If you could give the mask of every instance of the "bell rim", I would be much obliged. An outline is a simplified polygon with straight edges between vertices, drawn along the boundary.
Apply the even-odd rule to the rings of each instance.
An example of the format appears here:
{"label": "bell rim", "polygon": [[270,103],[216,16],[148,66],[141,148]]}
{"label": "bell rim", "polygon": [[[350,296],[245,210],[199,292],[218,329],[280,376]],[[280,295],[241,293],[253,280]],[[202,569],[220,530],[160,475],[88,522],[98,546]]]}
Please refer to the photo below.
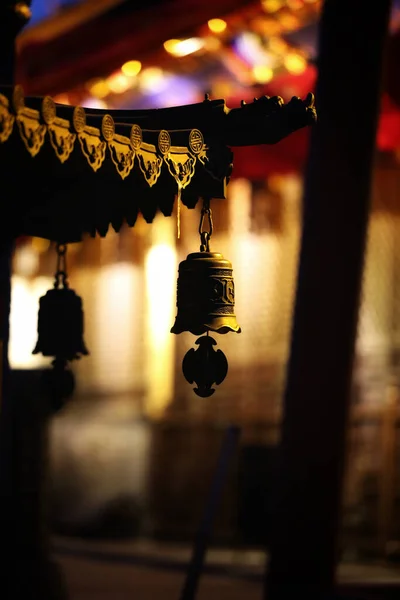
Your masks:
{"label": "bell rim", "polygon": [[185,324],[180,325],[175,323],[171,329],[170,332],[175,334],[179,334],[184,332],[188,332],[194,335],[201,335],[208,332],[218,333],[223,335],[231,332],[236,333],[240,333],[242,332],[241,328],[238,324],[235,326],[224,324],[220,326],[216,326],[208,323],[202,324],[197,327],[195,325],[188,328],[183,325]]}

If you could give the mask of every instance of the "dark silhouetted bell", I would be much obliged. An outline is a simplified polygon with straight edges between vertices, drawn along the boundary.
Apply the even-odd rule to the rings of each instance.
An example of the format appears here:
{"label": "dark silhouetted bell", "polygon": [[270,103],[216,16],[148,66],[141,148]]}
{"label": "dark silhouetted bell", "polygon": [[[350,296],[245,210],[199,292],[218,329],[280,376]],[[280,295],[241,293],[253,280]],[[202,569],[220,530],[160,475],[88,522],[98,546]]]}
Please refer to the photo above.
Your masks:
{"label": "dark silhouetted bell", "polygon": [[177,290],[177,315],[171,332],[177,334],[187,331],[197,335],[210,331],[224,334],[232,331],[240,334],[241,329],[237,323],[234,311],[234,283],[232,273],[232,264],[219,253],[203,251],[187,255],[187,259],[180,263]]}
{"label": "dark silhouetted bell", "polygon": [[59,288],[55,287],[40,298],[38,322],[38,340],[33,354],[41,353],[45,356],[53,356],[58,359],[69,360],[78,359],[82,355],[88,354],[83,338],[83,319],[82,300],[75,292],[67,287]]}

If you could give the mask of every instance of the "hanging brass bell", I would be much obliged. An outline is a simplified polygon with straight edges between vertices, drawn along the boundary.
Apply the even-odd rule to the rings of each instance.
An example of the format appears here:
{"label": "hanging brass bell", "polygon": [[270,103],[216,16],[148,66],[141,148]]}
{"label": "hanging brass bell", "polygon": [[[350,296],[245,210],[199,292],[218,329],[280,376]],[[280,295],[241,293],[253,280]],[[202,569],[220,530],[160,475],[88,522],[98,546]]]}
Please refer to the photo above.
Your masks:
{"label": "hanging brass bell", "polygon": [[73,360],[88,354],[83,338],[83,314],[81,298],[72,290],[68,288],[55,288],[47,291],[45,295],[40,298],[40,304],[38,320],[38,340],[33,354],[40,353],[44,356],[52,356],[68,360]]}
{"label": "hanging brass bell", "polygon": [[66,265],[66,254],[67,248],[65,244],[58,243],[56,248],[57,254],[57,267],[53,289],[48,290],[46,294],[40,298],[39,304],[38,327],[38,338],[37,343],[32,353],[36,354],[40,353],[44,356],[52,356],[56,359],[52,365],[60,372],[60,365],[66,365],[66,361],[77,359],[82,355],[87,355],[88,351],[83,340],[84,318],[81,298],[69,287]]}
{"label": "hanging brass bell", "polygon": [[241,329],[236,320],[234,309],[234,282],[232,274],[232,264],[218,252],[200,251],[188,255],[186,259],[180,263],[177,287],[177,313],[174,325],[171,329],[171,333],[179,334],[186,331],[196,335],[200,335],[208,331],[224,334],[230,332],[240,333]]}

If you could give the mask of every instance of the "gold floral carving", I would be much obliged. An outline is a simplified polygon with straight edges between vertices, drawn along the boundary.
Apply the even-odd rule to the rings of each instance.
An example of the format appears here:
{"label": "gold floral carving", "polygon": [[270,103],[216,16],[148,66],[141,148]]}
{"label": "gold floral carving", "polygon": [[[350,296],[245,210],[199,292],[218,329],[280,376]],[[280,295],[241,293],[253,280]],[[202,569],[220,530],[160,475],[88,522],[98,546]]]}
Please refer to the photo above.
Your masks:
{"label": "gold floral carving", "polygon": [[74,144],[76,139],[76,134],[70,132],[70,125],[69,121],[56,115],[56,106],[53,100],[48,96],[44,96],[42,103],[42,116],[48,128],[50,142],[58,158],[62,164],[68,159],[74,148]]}
{"label": "gold floral carving", "polygon": [[95,172],[101,167],[105,159],[107,144],[101,138],[99,129],[91,126],[86,126],[84,131],[78,134],[78,137],[82,151],[90,166]]}
{"label": "gold floral carving", "polygon": [[147,184],[151,187],[155,184],[160,176],[163,161],[162,157],[157,155],[156,147],[152,144],[142,142],[140,147],[137,151],[137,154],[139,167],[146,180]]}
{"label": "gold floral carving", "polygon": [[124,179],[129,175],[134,165],[135,153],[131,146],[131,142],[129,138],[125,136],[117,134],[114,134],[113,138],[108,142],[111,158],[121,178]]}
{"label": "gold floral carving", "polygon": [[104,114],[99,128],[87,124],[86,113],[84,107],[76,106],[73,111],[72,119],[68,120],[57,115],[57,106],[51,96],[45,96],[42,100],[41,111],[25,106],[25,97],[22,87],[18,85],[13,88],[12,99],[12,109],[7,95],[0,94],[0,143],[6,142],[13,132],[15,120],[18,125],[18,131],[26,148],[32,157],[37,156],[44,143],[47,130],[49,134],[49,140],[59,160],[63,163],[67,161],[73,151],[77,137],[82,152],[92,170],[96,172],[104,163],[108,146],[111,159],[122,179],[126,178],[135,166],[135,161],[147,184],[151,187],[158,181],[164,163],[177,184],[179,192],[188,186],[194,175],[197,159],[205,166],[207,162],[207,150],[202,133],[196,129],[188,131],[188,144],[183,146],[173,146],[171,140],[172,131],[162,130],[158,133],[156,145],[144,141],[149,132],[143,131],[138,124],[132,125],[129,136],[116,134],[114,119],[110,114]]}
{"label": "gold floral carving", "polygon": [[40,122],[40,114],[37,110],[25,106],[24,92],[21,86],[17,84],[13,91],[13,105],[20,134],[26,148],[32,157],[37,155],[44,144],[45,136],[47,129],[46,125]]}
{"label": "gold floral carving", "polygon": [[40,123],[39,114],[37,110],[25,107],[17,114],[17,122],[21,137],[24,143],[26,148],[32,157],[34,157],[38,154],[44,143],[47,126]]}
{"label": "gold floral carving", "polygon": [[56,122],[48,126],[50,141],[52,146],[55,151],[58,158],[63,163],[68,159],[73,150],[76,137],[76,134],[71,133],[69,130],[69,123],[67,120],[57,117]]}
{"label": "gold floral carving", "polygon": [[177,183],[179,189],[183,189],[188,186],[195,173],[196,157],[191,155],[186,147],[171,146],[169,152],[164,155],[164,160],[167,165],[169,172],[174,178]]}
{"label": "gold floral carving", "polygon": [[76,105],[73,115],[73,122],[74,128],[77,133],[82,152],[91,168],[96,172],[102,165],[105,159],[107,143],[101,139],[101,134],[100,129],[87,125],[86,120],[86,114],[84,108]]}
{"label": "gold floral carving", "polygon": [[15,119],[13,115],[9,112],[9,101],[4,95],[0,94],[0,142],[2,143],[6,141],[10,136],[12,132]]}
{"label": "gold floral carving", "polygon": [[43,146],[47,129],[46,125],[40,123],[40,118],[39,111],[24,106],[24,107],[19,110],[16,118],[20,134],[26,148],[32,157],[35,157],[39,152]]}

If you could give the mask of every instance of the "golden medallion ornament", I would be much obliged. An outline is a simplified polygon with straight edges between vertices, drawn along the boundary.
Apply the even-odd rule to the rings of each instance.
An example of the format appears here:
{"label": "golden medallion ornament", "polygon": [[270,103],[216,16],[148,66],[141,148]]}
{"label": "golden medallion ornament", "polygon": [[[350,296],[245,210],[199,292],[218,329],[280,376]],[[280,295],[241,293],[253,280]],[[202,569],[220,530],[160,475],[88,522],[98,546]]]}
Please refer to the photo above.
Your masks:
{"label": "golden medallion ornament", "polygon": [[209,199],[203,201],[199,228],[200,240],[200,251],[188,255],[186,259],[180,263],[177,287],[177,314],[171,332],[177,334],[187,331],[195,335],[207,334],[196,340],[197,350],[190,349],[184,357],[182,367],[184,376],[189,383],[196,384],[194,390],[197,395],[203,397],[210,397],[216,390],[211,386],[220,384],[225,378],[228,370],[227,359],[222,351],[213,349],[217,342],[209,335],[209,331],[221,334],[231,332],[240,333],[241,329],[236,320],[235,309],[235,293],[232,264],[219,253],[210,251],[210,240],[213,230],[212,214]]}
{"label": "golden medallion ornament", "polygon": [[140,149],[143,140],[142,131],[141,127],[137,124],[133,124],[131,128],[130,136],[130,140],[132,148],[136,151]]}
{"label": "golden medallion ornament", "polygon": [[192,152],[197,155],[198,154],[203,150],[204,144],[204,139],[202,134],[200,130],[196,129],[192,129],[189,136],[189,146]]}
{"label": "golden medallion ornament", "polygon": [[171,147],[171,140],[169,132],[165,130],[161,130],[158,137],[158,145],[160,152],[164,155],[168,153]]}
{"label": "golden medallion ornament", "polygon": [[75,106],[74,108],[73,115],[73,126],[76,132],[77,133],[81,133],[85,130],[86,124],[86,115],[85,110],[83,107],[79,106]]}
{"label": "golden medallion ornament", "polygon": [[103,116],[102,123],[102,133],[103,137],[107,142],[111,141],[114,137],[115,131],[115,125],[114,120],[112,116],[108,114],[107,114]]}

